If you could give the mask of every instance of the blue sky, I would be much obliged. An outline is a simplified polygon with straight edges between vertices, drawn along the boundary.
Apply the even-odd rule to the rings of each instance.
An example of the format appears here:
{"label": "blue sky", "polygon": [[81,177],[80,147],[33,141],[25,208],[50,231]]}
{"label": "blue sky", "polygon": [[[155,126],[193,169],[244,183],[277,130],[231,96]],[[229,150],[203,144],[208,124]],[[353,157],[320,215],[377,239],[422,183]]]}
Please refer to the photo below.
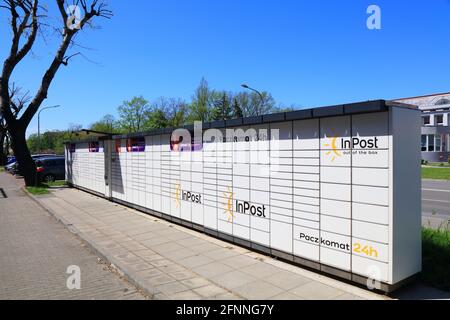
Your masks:
{"label": "blue sky", "polygon": [[[286,105],[294,104],[305,107],[312,107],[382,98],[387,99],[450,91],[450,0],[421,1],[401,0],[344,1],[256,0],[109,0],[115,15],[112,20],[97,20],[100,30],[84,30],[78,41],[89,49],[82,49],[84,57],[79,56],[73,59],[68,67],[63,67],[55,79],[44,105],[62,104],[63,108],[44,112],[41,124],[43,129],[66,129],[70,123],[82,124],[84,128],[107,113],[116,115],[117,105],[135,95],[142,95],[150,101],[161,96],[189,99],[201,78],[205,77],[214,89],[238,91],[241,83],[245,82],[259,89],[269,91],[279,103]],[[26,59],[14,74],[16,82],[33,93],[56,45],[56,41],[48,34],[47,42],[40,41],[34,51],[34,56]],[[382,30],[367,30],[367,7],[372,4],[378,4],[382,11]],[[0,31],[1,43],[8,43],[10,35],[3,26]],[[50,6],[49,21],[57,21],[56,11]],[[30,126],[29,133],[37,131],[36,118]],[[6,46],[0,46],[0,59],[4,60]],[[2,12],[0,22],[4,26],[6,17]]]}

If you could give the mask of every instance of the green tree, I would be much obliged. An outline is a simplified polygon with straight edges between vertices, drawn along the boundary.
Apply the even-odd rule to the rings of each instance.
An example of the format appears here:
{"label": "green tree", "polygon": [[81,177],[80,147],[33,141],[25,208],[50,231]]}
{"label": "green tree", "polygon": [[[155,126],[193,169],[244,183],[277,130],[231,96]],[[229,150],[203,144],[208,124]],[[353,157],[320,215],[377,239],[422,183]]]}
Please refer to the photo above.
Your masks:
{"label": "green tree", "polygon": [[151,129],[156,129],[165,128],[169,126],[169,121],[166,116],[166,114],[163,110],[159,109],[156,109],[152,111],[148,113],[147,112],[146,128]]}
{"label": "green tree", "polygon": [[118,126],[114,116],[108,114],[98,121],[91,124],[89,128],[90,130],[112,134],[114,133],[118,133]]}
{"label": "green tree", "polygon": [[174,105],[174,109],[169,113],[170,117],[170,125],[173,127],[179,127],[185,124],[186,124],[187,120],[188,108],[187,104],[183,102],[181,102],[176,105]]}
{"label": "green tree", "polygon": [[232,108],[233,112],[233,117],[236,118],[242,118],[243,116],[243,112],[240,106],[237,98],[235,98],[234,97],[233,102],[234,100]]}
{"label": "green tree", "polygon": [[211,98],[213,93],[209,86],[207,81],[202,77],[200,84],[196,90],[189,108],[189,120],[191,123],[195,121],[201,121],[205,122],[209,120],[210,116],[211,102]]}
{"label": "green tree", "polygon": [[255,92],[240,92],[235,96],[242,110],[244,117],[258,116],[273,113],[275,109],[275,101],[271,94],[267,92],[261,92],[261,96]]}
{"label": "green tree", "polygon": [[41,135],[40,140],[37,134],[32,134],[28,137],[27,141],[27,145],[31,153],[32,154],[47,153],[64,154],[65,142],[70,141],[76,138],[77,133],[82,129],[82,126],[77,124],[70,124],[68,130],[62,130],[48,131],[42,134]]}
{"label": "green tree", "polygon": [[133,97],[130,101],[124,101],[122,105],[118,107],[119,118],[118,123],[122,130],[128,133],[135,133],[141,131],[145,129],[144,125],[146,121],[146,117],[150,109],[148,102],[141,96],[137,97]]}
{"label": "green tree", "polygon": [[231,98],[232,100],[231,94],[230,94],[226,92],[221,92],[223,93],[219,93],[215,94],[214,101],[214,107],[211,112],[211,115],[210,120],[227,120],[233,118],[233,110],[231,104]]}

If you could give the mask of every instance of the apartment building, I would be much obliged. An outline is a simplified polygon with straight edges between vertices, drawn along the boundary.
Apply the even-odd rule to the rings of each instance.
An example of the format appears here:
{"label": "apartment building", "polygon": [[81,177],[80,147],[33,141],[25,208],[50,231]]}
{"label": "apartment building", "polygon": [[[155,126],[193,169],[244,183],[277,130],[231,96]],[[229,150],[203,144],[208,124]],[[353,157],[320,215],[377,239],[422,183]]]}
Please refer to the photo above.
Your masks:
{"label": "apartment building", "polygon": [[418,106],[422,112],[422,135],[421,139],[422,159],[433,162],[447,162],[450,158],[450,93],[443,93],[441,94],[437,94],[407,98],[396,100],[398,102],[410,104]]}

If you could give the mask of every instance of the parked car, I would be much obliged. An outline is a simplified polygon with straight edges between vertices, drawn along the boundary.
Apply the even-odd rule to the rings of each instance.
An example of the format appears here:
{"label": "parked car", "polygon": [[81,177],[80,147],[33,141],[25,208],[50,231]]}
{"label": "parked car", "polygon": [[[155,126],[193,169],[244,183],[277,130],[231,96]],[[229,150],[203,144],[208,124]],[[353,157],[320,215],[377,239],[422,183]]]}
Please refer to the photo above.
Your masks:
{"label": "parked car", "polygon": [[7,161],[7,165],[12,164],[12,163],[16,162],[16,160],[15,156],[8,156]]}
{"label": "parked car", "polygon": [[13,167],[16,165],[16,162],[11,162],[13,163],[8,164],[5,166],[5,170],[8,172],[11,172]]}
{"label": "parked car", "polygon": [[52,156],[54,157],[48,157],[40,158],[36,160],[36,168],[38,176],[40,182],[53,182],[57,180],[65,180],[65,157]]}
{"label": "parked car", "polygon": [[[6,166],[5,165],[5,170],[9,172],[14,175],[21,175],[19,169],[17,161],[16,161],[12,163]],[[31,155],[32,159],[36,161],[38,159],[46,157],[56,157],[56,155],[54,154],[38,154],[36,155]]]}

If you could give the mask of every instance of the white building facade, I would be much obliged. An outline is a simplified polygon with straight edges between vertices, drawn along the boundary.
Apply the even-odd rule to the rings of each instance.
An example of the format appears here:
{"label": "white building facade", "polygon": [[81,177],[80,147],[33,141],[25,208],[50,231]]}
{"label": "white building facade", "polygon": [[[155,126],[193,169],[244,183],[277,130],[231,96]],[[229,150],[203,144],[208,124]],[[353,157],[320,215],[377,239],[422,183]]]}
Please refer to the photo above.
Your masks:
{"label": "white building facade", "polygon": [[450,161],[450,93],[445,93],[443,94],[438,94],[401,99],[397,100],[398,102],[410,104],[418,106],[422,113],[422,133],[421,140],[422,160],[433,162],[445,162]]}

